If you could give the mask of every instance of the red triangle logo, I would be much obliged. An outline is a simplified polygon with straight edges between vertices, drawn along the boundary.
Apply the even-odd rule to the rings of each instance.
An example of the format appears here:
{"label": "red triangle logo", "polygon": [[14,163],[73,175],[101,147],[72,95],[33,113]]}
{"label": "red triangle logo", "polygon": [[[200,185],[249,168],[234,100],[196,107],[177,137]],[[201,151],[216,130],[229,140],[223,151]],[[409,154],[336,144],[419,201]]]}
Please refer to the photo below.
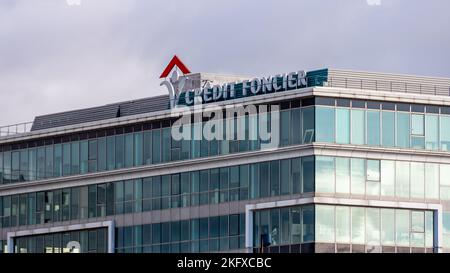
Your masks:
{"label": "red triangle logo", "polygon": [[174,55],[174,56],[162,73],[160,76],[160,78],[164,78],[168,76],[171,70],[176,66],[180,69],[183,74],[186,74],[191,73],[189,69],[187,67],[177,56],[178,55]]}

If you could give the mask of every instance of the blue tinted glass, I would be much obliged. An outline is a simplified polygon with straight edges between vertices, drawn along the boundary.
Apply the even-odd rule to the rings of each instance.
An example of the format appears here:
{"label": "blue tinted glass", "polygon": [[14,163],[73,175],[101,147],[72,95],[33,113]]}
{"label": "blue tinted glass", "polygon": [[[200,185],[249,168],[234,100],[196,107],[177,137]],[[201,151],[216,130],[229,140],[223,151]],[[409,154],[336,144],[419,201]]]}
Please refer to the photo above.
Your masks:
{"label": "blue tinted glass", "polygon": [[327,107],[316,107],[316,119],[315,123],[316,131],[316,142],[334,142],[335,120],[335,109]]}

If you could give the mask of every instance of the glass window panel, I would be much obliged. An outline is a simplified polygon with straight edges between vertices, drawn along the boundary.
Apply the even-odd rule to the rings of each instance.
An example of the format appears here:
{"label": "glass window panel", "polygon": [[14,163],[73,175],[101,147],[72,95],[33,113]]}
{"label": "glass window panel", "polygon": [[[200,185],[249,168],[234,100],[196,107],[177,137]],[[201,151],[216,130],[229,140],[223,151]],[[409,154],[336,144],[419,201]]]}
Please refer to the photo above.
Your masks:
{"label": "glass window panel", "polygon": [[339,193],[350,193],[350,159],[348,158],[337,157],[335,158],[336,170],[336,192]]}
{"label": "glass window panel", "polygon": [[293,158],[295,159],[291,159],[292,179],[292,193],[295,194],[300,193],[301,191],[301,158]]}
{"label": "glass window panel", "polygon": [[399,197],[408,198],[409,196],[409,187],[410,169],[409,162],[397,161],[396,164],[396,196]]}
{"label": "glass window panel", "polygon": [[291,177],[289,174],[291,173],[290,169],[291,161],[288,159],[283,159],[285,160],[281,160],[280,165],[281,170],[280,173],[281,177],[280,181],[281,193],[283,195],[289,194],[290,192],[290,181]]}
{"label": "glass window panel", "polygon": [[369,160],[369,159],[365,162],[367,162],[367,168],[366,179],[369,181],[380,181],[380,161],[378,160]]}
{"label": "glass window panel", "polygon": [[70,143],[64,143],[63,146],[62,150],[63,154],[62,164],[63,166],[63,176],[70,175],[70,167],[71,169],[70,162]]}
{"label": "glass window panel", "polygon": [[450,193],[449,188],[450,190],[450,165],[448,164],[440,164],[440,198],[444,200],[450,200]]}
{"label": "glass window panel", "polygon": [[108,136],[107,139],[107,168],[108,170],[112,170],[115,169],[115,137],[113,136]]}
{"label": "glass window panel", "polygon": [[441,146],[441,150],[446,151],[450,151],[450,116],[446,116],[442,115],[439,117],[441,118],[440,127],[440,134]]}
{"label": "glass window panel", "polygon": [[335,140],[334,134],[335,128],[335,113],[334,108],[324,107],[316,107],[316,119],[315,123],[316,133],[316,140],[314,141],[321,142],[334,142]]}
{"label": "glass window panel", "polygon": [[157,163],[161,162],[161,130],[153,130],[152,139],[152,157],[153,163]]}
{"label": "glass window panel", "polygon": [[[36,168],[36,149],[29,149],[29,168],[28,166],[29,173],[28,175],[30,180],[35,180],[36,178],[37,171]],[[70,173],[70,165],[69,167],[69,175]],[[0,175],[0,181],[2,178],[0,173]],[[0,155],[0,162],[1,160],[1,153]]]}
{"label": "glass window panel", "polygon": [[84,141],[80,142],[80,173],[83,174],[88,172],[88,157],[89,153],[88,152],[89,148],[88,141]]}
{"label": "glass window panel", "polygon": [[79,142],[72,142],[71,145],[71,173],[72,175],[80,173],[79,172]]}
{"label": "glass window panel", "polygon": [[395,243],[395,211],[392,209],[381,209],[381,244],[384,245],[394,245]]}
{"label": "glass window panel", "polygon": [[415,232],[424,233],[425,231],[425,215],[424,211],[411,211],[411,232]]}
{"label": "glass window panel", "polygon": [[278,161],[271,161],[270,164],[270,180],[271,196],[278,196],[280,191],[280,162]]}
{"label": "glass window panel", "polygon": [[411,117],[411,134],[414,135],[420,136],[424,136],[425,131],[424,128],[424,115],[412,114]]}
{"label": "glass window panel", "polygon": [[370,145],[375,146],[379,146],[380,144],[380,112],[378,111],[367,111],[367,144]]}
{"label": "glass window panel", "polygon": [[[37,180],[45,178],[45,148],[40,146],[37,150]],[[4,175],[7,180],[11,179],[11,165],[10,157],[11,153],[10,152],[6,152],[5,154],[4,152]],[[7,156],[6,158],[5,160],[5,156]]]}
{"label": "glass window panel", "polygon": [[115,138],[115,153],[116,165],[116,169],[119,169],[124,167],[125,166],[124,162],[125,158],[125,147],[124,136],[122,135],[116,135]]}
{"label": "glass window panel", "polygon": [[259,196],[259,183],[260,185],[259,178],[259,164],[257,163],[255,164],[251,164],[250,167],[250,198],[253,199],[258,198]]}
{"label": "glass window panel", "polygon": [[330,157],[316,156],[316,191],[326,193],[333,193],[335,190],[334,162],[334,158]]}
{"label": "glass window panel", "polygon": [[433,247],[433,229],[434,231],[433,222],[433,211],[426,211],[425,214],[425,247],[429,248]]}
{"label": "glass window panel", "polygon": [[152,133],[149,129],[148,131],[144,131],[143,136],[143,163],[147,165],[152,163]]}
{"label": "glass window panel", "polygon": [[382,111],[382,145],[386,147],[394,147],[395,145],[395,113],[393,112]]}
{"label": "glass window panel", "polygon": [[336,242],[341,243],[349,243],[350,241],[350,207],[338,206],[336,208]]}
{"label": "glass window panel", "polygon": [[315,223],[316,221],[315,236],[315,240],[318,242],[330,242],[330,243],[335,241],[335,235],[334,206],[316,205],[316,216]]}
{"label": "glass window panel", "polygon": [[425,188],[425,198],[430,199],[439,199],[439,165],[437,164],[429,163],[425,163],[425,175],[426,179]]}
{"label": "glass window panel", "polygon": [[291,126],[290,122],[291,118],[291,112],[290,110],[280,111],[280,121],[281,119],[280,126],[280,146],[286,146],[290,144],[290,130]]}
{"label": "glass window panel", "polygon": [[301,109],[299,108],[294,108],[296,109],[291,109],[291,140],[292,144],[297,144],[301,143]]}
{"label": "glass window panel", "polygon": [[381,163],[381,195],[384,196],[394,196],[395,194],[395,162],[393,161],[382,160]]}
{"label": "glass window panel", "polygon": [[419,198],[423,199],[424,197],[425,189],[424,178],[425,172],[424,167],[424,163],[411,162],[411,197],[414,198]]}
{"label": "glass window panel", "polygon": [[350,142],[350,109],[338,108],[336,110],[336,142],[342,144],[349,144]]}
{"label": "glass window panel", "polygon": [[301,122],[303,127],[302,134],[302,143],[310,143],[314,141],[315,133],[314,125],[315,123],[315,119],[314,112],[315,108],[313,107],[305,107],[307,108],[302,108],[302,122]]}
{"label": "glass window panel", "polygon": [[302,207],[302,224],[303,228],[302,230],[303,238],[303,242],[309,242],[314,241],[314,206],[310,205],[311,206],[306,206]]}
{"label": "glass window panel", "polygon": [[313,192],[314,190],[314,186],[315,182],[314,181],[315,177],[314,173],[315,165],[314,167],[315,161],[313,156],[308,156],[310,157],[303,157],[302,160],[302,172],[301,170],[302,176],[302,180],[303,192]]}
{"label": "glass window panel", "polygon": [[301,207],[292,207],[291,209],[290,207],[291,217],[291,228],[290,226],[291,234],[291,242],[292,244],[301,243],[302,239],[302,234],[301,215]]}
{"label": "glass window panel", "polygon": [[351,193],[354,194],[364,194],[365,192],[365,168],[364,159],[351,158]]}
{"label": "glass window panel", "polygon": [[365,217],[364,208],[356,207],[352,207],[351,210],[351,214],[352,236],[352,240],[351,240],[353,244],[365,244]]}
{"label": "glass window panel", "polygon": [[369,245],[380,245],[380,210],[377,208],[367,208],[366,211],[366,244]]}
{"label": "glass window panel", "polygon": [[106,138],[104,137],[98,139],[98,159],[97,157],[98,163],[98,171],[105,171],[107,168],[107,151]]}
{"label": "glass window panel", "polygon": [[165,162],[170,161],[171,157],[171,139],[171,128],[164,128],[162,131],[162,140],[161,144],[162,150],[162,161]]}
{"label": "glass window panel", "polygon": [[[53,145],[48,145],[50,146],[46,146],[45,151],[45,162],[46,178],[50,178],[54,176],[53,171],[54,156],[53,151]],[[13,171],[16,169],[13,164]],[[13,162],[14,164],[14,159]],[[18,171],[18,168],[17,169]]]}
{"label": "glass window panel", "polygon": [[408,113],[403,113],[397,112],[397,146],[403,148],[409,148],[410,146],[410,114]]}
{"label": "glass window panel", "polygon": [[260,196],[258,197],[268,197],[269,195],[269,188],[270,180],[269,182],[270,176],[270,166],[269,162],[263,162],[261,163],[260,164],[260,189]]}
{"label": "glass window panel", "polygon": [[134,157],[133,155],[134,149],[133,138],[133,134],[128,134],[126,135],[125,136],[125,167],[132,167],[134,162],[133,161]]}
{"label": "glass window panel", "polygon": [[351,142],[352,144],[363,145],[365,142],[364,127],[365,129],[365,111],[363,110],[358,110],[352,109],[351,112]]}
{"label": "glass window panel", "polygon": [[134,133],[134,165],[137,166],[141,166],[143,163],[143,136],[142,132],[136,132],[138,133]]}
{"label": "glass window panel", "polygon": [[284,245],[289,244],[290,232],[289,227],[290,223],[289,212],[289,208],[282,208],[280,209],[280,213],[281,229],[280,244]]}
{"label": "glass window panel", "polygon": [[406,210],[396,210],[396,244],[399,246],[409,246],[410,216],[410,212]]}
{"label": "glass window panel", "polygon": [[89,172],[96,172],[97,170],[97,162],[98,154],[97,147],[98,145],[97,140],[90,140],[88,146],[88,168]]}
{"label": "glass window panel", "polygon": [[426,115],[425,120],[425,148],[429,150],[437,150],[439,147],[439,117],[436,115]]}

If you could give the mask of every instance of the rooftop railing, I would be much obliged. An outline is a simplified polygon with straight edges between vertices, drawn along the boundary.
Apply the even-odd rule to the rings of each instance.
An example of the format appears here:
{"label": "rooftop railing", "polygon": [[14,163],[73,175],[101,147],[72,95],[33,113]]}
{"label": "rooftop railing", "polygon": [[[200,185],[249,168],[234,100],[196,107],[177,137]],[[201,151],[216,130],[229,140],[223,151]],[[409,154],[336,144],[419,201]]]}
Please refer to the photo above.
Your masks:
{"label": "rooftop railing", "polygon": [[25,123],[21,123],[10,125],[4,126],[0,126],[0,137],[10,136],[13,135],[29,132],[32,126],[33,122],[23,122]]}

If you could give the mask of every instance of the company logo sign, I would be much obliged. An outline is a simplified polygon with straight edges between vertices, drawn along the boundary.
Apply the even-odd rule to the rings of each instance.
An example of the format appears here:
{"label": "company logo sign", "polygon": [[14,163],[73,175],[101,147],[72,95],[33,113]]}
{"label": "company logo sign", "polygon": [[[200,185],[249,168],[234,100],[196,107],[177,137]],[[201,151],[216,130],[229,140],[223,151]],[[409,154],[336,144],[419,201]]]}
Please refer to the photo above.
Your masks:
{"label": "company logo sign", "polygon": [[273,76],[258,78],[254,78],[250,80],[245,80],[241,82],[229,83],[222,85],[214,85],[212,86],[208,84],[204,87],[186,91],[178,97],[176,104],[180,104],[180,99],[184,99],[185,105],[190,106],[196,104],[200,104],[232,99],[275,92],[278,92],[295,89],[306,87],[307,85],[306,73],[303,70],[298,72],[293,72],[286,74],[281,74]]}

